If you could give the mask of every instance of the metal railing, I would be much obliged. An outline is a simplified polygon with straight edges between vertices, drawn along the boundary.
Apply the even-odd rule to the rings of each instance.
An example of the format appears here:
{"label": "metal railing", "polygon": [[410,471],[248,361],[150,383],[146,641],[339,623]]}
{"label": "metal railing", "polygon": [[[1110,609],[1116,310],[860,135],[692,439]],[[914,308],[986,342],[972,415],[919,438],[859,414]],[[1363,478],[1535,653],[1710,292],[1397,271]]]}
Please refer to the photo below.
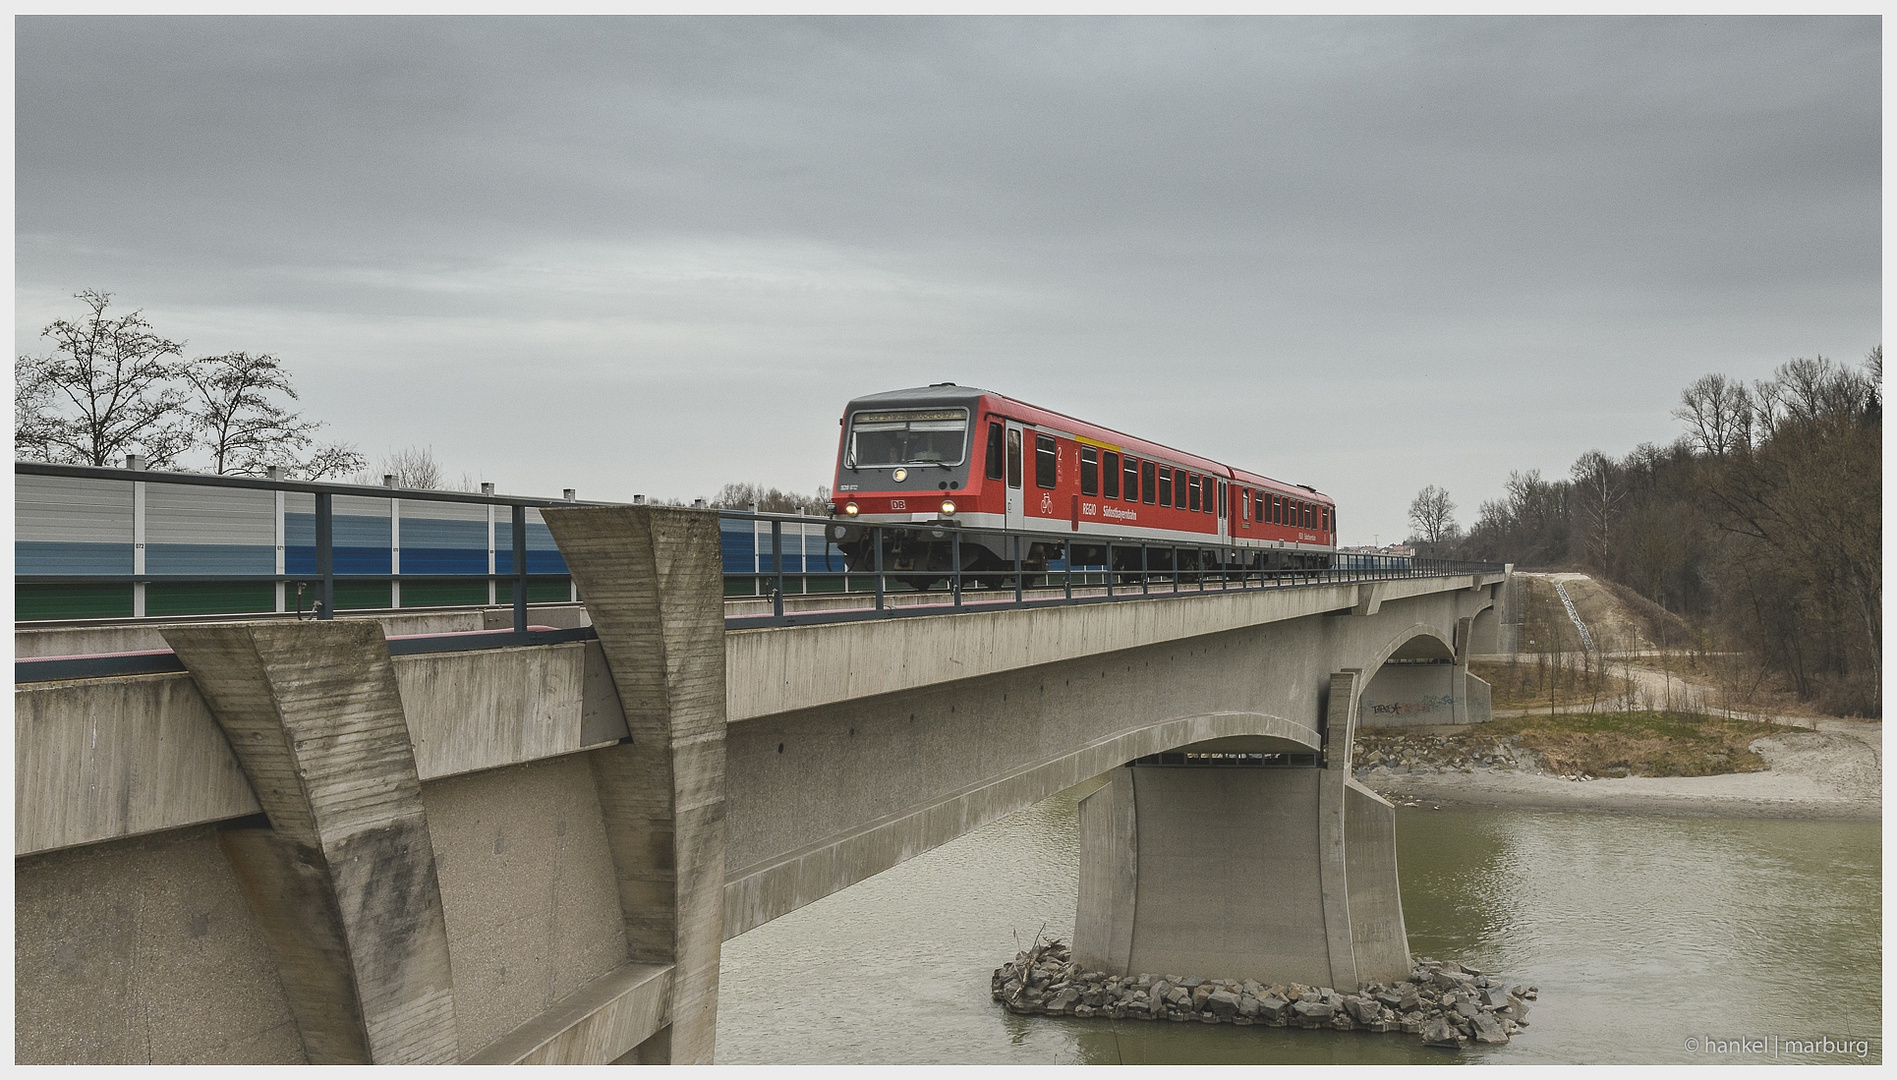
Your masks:
{"label": "metal railing", "polygon": [[[132,573],[16,573],[16,585],[178,584],[280,584],[297,586],[294,613],[299,618],[332,620],[337,612],[336,587],[339,581],[354,583],[494,583],[494,592],[504,586],[511,594],[514,634],[527,634],[528,585],[533,581],[567,581],[567,573],[533,573],[528,570],[527,508],[597,504],[569,498],[557,499],[363,485],[15,462],[16,475],[124,482],[134,487],[132,538],[134,566]],[[284,568],[283,508],[280,499],[277,510],[277,571],[244,573],[190,572],[154,573],[140,569],[136,550],[144,548],[143,491],[145,484],[308,494],[313,498],[313,570],[292,572]],[[494,564],[493,528],[489,529],[487,573],[401,573],[397,563],[392,572],[339,572],[336,566],[335,501],[340,497],[399,501],[405,504],[473,504],[507,510],[509,570],[499,573]]]}
{"label": "metal railing", "polygon": [[[770,524],[770,553],[758,552],[769,568],[753,573],[727,573],[727,580],[756,581],[772,605],[769,613],[727,616],[726,628],[783,626],[942,614],[946,612],[1089,603],[1371,581],[1503,573],[1504,565],[1363,553],[1336,553],[1331,567],[1306,567],[1275,564],[1308,556],[1282,548],[1223,543],[1216,538],[1198,544],[1161,543],[1139,538],[966,528],[952,521],[903,525],[852,525],[839,519],[720,510],[723,517]],[[785,569],[784,526],[816,524],[830,529],[847,528],[867,541],[852,545],[870,564],[810,569],[805,555],[801,569]],[[897,546],[947,554],[941,564],[888,566],[885,553]],[[786,610],[787,596],[805,600],[825,593],[846,601],[826,610]],[[979,546],[986,560],[971,562],[966,554]],[[1008,553],[1000,563],[993,561],[996,550]]]}
{"label": "metal railing", "polygon": [[[1179,544],[1121,537],[965,528],[952,520],[903,525],[857,524],[827,517],[720,510],[721,519],[743,521],[753,537],[752,571],[727,572],[727,594],[742,604],[747,593],[769,602],[769,612],[727,614],[725,626],[734,629],[856,621],[1043,606],[1099,603],[1395,579],[1502,573],[1503,565],[1339,552],[1330,568],[1282,565],[1305,556],[1287,550],[1217,542]],[[18,585],[193,583],[270,583],[316,590],[308,612],[298,603],[297,618],[334,619],[337,582],[492,582],[495,601],[502,582],[510,589],[512,630],[389,638],[392,655],[591,639],[590,626],[564,630],[529,626],[529,584],[536,579],[566,582],[570,575],[528,572],[527,509],[544,507],[621,504],[475,493],[17,462],[16,475],[277,492],[277,573],[147,573],[136,563],[133,573],[17,574]],[[496,573],[495,514],[489,514],[489,573],[403,573],[391,546],[392,573],[337,572],[335,500],[342,497],[491,506],[509,513],[509,570]],[[180,670],[176,657],[163,650],[109,656],[17,660],[16,681]],[[314,572],[286,572],[283,492],[313,496]],[[823,534],[821,568],[805,542],[813,528]],[[799,551],[792,556],[784,540],[792,525]],[[851,529],[850,554],[838,545],[844,527]],[[143,525],[133,531],[142,546]]]}

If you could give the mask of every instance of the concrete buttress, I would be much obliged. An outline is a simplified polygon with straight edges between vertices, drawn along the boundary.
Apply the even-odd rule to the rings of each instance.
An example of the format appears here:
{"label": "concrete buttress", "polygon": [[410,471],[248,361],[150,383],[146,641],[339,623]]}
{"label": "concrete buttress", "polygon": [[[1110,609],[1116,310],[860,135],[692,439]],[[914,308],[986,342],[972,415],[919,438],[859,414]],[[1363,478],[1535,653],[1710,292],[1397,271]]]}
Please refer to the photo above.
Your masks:
{"label": "concrete buttress", "polygon": [[543,513],[591,617],[626,716],[629,740],[588,753],[616,872],[631,962],[673,965],[670,1012],[664,1027],[620,1060],[634,1062],[711,1063],[714,1054],[725,869],[725,663],[722,562],[717,514],[713,512],[634,506],[549,508]]}
{"label": "concrete buttress", "polygon": [[280,980],[311,1063],[444,1063],[456,1061],[457,1048],[452,977],[436,868],[410,737],[382,630],[374,621],[331,622],[213,624],[165,630],[167,641],[186,665],[254,790],[270,827],[233,827],[219,837],[277,963]]}

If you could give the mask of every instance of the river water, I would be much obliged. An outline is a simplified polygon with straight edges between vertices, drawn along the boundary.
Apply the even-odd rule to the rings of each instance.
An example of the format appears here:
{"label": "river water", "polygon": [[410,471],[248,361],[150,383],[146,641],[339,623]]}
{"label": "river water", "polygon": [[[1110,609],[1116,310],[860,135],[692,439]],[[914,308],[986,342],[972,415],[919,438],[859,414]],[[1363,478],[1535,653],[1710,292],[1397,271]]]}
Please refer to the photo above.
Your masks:
{"label": "river water", "polygon": [[[1399,868],[1412,953],[1465,961],[1541,989],[1527,1029],[1505,1046],[1448,1051],[1422,1047],[1412,1036],[1184,1023],[1013,1016],[989,999],[989,974],[1040,932],[1071,940],[1078,871],[1077,796],[1086,788],[1068,791],[727,943],[722,957],[717,1060],[729,1063],[1380,1063],[1480,1060],[1503,1062],[1881,1062],[1881,836],[1877,822],[1731,820],[1464,809],[1398,809]],[[1827,1040],[1842,1049],[1785,1049],[1785,1040]]]}

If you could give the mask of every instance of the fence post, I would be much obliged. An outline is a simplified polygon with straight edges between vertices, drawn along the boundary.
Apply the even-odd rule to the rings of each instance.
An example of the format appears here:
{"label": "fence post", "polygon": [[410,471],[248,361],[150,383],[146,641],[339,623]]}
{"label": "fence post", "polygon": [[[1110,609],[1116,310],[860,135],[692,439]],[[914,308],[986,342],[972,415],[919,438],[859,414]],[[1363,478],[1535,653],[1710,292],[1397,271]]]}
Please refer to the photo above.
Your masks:
{"label": "fence post", "polygon": [[[281,578],[286,573],[285,552],[285,492],[280,488],[273,492],[274,500],[274,574],[279,577],[274,586],[274,609],[278,614],[286,611],[286,584]],[[267,477],[274,482],[283,481],[283,470],[281,466],[271,466],[267,468]]]}
{"label": "fence post", "polygon": [[782,521],[774,518],[771,522],[771,543],[773,559],[773,616],[780,618],[784,615],[783,601],[784,587],[783,557],[782,550]]}
{"label": "fence post", "polygon": [[885,609],[885,581],[883,563],[883,530],[881,526],[873,526],[869,531],[873,549],[873,564],[875,579],[874,592],[875,598],[874,609],[879,612]]}
{"label": "fence post", "polygon": [[[498,604],[498,594],[496,578],[497,566],[495,535],[496,531],[495,506],[491,502],[486,505],[488,594],[487,601],[490,606]],[[495,485],[491,482],[482,482],[481,493],[485,496],[494,496]]]}
{"label": "fence post", "polygon": [[315,523],[316,569],[322,580],[317,601],[320,605],[320,611],[316,617],[321,620],[333,619],[335,600],[335,583],[333,549],[333,496],[325,491],[315,495]]}
{"label": "fence post", "polygon": [[512,507],[511,524],[511,540],[513,569],[513,621],[515,634],[526,633],[527,622],[526,509],[524,505],[516,505]]}
{"label": "fence post", "polygon": [[[392,494],[389,501],[390,539],[390,609],[397,609],[401,608],[400,555],[401,548],[400,531],[401,500]],[[393,491],[397,489],[396,477],[386,473],[383,478],[385,486]]]}
{"label": "fence post", "polygon": [[952,606],[960,607],[962,603],[961,543],[959,530],[950,530],[951,546],[952,576]]}
{"label": "fence post", "polygon": [[[147,574],[146,549],[146,509],[147,487],[145,481],[133,481],[133,572],[135,579],[132,584],[132,616],[139,619],[146,615],[147,583],[136,579]],[[127,455],[125,465],[128,470],[144,470],[144,460],[142,455]]]}
{"label": "fence post", "polygon": [[1013,558],[1014,580],[1014,601],[1017,605],[1024,601],[1024,577],[1022,539],[1019,535],[1010,535]]}

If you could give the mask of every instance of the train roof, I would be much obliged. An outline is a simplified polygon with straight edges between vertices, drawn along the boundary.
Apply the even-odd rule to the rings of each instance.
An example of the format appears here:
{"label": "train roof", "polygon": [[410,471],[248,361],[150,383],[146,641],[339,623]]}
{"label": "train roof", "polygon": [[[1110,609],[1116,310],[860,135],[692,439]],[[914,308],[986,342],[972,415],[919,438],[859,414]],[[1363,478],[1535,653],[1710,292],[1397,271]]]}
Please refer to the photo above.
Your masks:
{"label": "train roof", "polygon": [[1070,421],[1074,424],[1110,434],[1128,443],[1149,446],[1183,458],[1218,466],[1228,471],[1230,478],[1244,483],[1276,485],[1288,492],[1302,491],[1328,501],[1330,497],[1308,486],[1267,477],[1148,439],[1131,435],[1103,425],[977,387],[962,386],[952,383],[940,383],[922,387],[912,387],[856,397],[849,401],[846,412],[868,407],[914,407],[930,405],[965,405],[972,410],[984,395],[1042,413]]}

